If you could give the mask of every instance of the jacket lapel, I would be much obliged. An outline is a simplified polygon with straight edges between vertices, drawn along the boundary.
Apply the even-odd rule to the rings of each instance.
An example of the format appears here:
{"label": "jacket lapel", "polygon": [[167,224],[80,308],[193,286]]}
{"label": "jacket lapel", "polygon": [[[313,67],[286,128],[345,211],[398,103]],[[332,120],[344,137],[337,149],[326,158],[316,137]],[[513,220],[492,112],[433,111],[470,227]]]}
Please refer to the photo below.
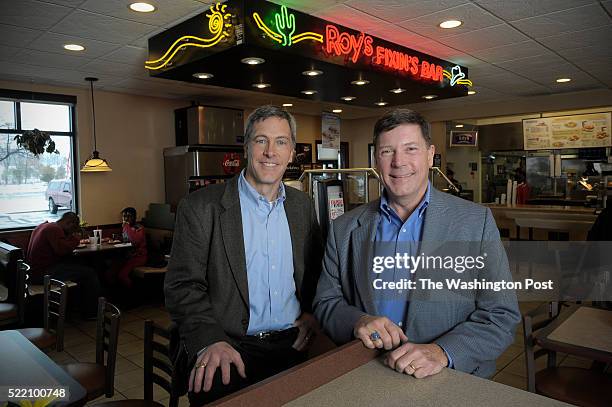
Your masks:
{"label": "jacket lapel", "polygon": [[378,208],[380,204],[379,199],[369,203],[366,209],[358,219],[358,227],[354,229],[351,235],[351,251],[354,256],[354,264],[352,265],[357,272],[355,279],[358,293],[363,302],[366,313],[374,315],[376,311],[373,299],[371,282],[372,274],[371,266],[373,259],[374,242],[376,231],[376,227],[379,221],[379,217]]}
{"label": "jacket lapel", "polygon": [[286,191],[286,199],[284,203],[284,208],[289,228],[292,245],[294,275],[294,279],[296,287],[296,292],[298,299],[301,299],[301,290],[304,271],[304,262],[296,262],[296,259],[303,259],[304,257],[303,251],[305,238],[306,229],[304,223],[304,219],[309,219],[309,214],[303,214],[297,204],[293,199],[293,194],[289,191],[287,191],[290,187],[285,186]]}
{"label": "jacket lapel", "polygon": [[248,283],[246,268],[246,264],[241,211],[238,188],[238,177],[234,177],[226,185],[225,191],[221,199],[221,205],[226,209],[220,216],[221,230],[224,246],[231,271],[242,298],[246,306],[249,307]]}

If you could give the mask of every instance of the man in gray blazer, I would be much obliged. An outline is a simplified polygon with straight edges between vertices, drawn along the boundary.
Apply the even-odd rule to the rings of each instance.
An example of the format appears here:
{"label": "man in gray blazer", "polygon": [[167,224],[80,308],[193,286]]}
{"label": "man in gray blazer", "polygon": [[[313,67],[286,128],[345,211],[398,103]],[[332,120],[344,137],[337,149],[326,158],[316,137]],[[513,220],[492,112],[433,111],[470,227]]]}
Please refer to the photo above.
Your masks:
{"label": "man in gray blazer", "polygon": [[[315,315],[324,329],[334,341],[342,343],[358,337],[366,347],[390,350],[386,359],[387,365],[395,370],[420,378],[439,373],[445,366],[487,378],[495,372],[495,359],[513,342],[515,329],[521,317],[514,291],[475,290],[458,292],[448,290],[443,294],[420,285],[420,280],[434,277],[424,267],[413,267],[415,273],[406,273],[392,260],[383,273],[374,269],[376,259],[384,259],[386,254],[415,256],[441,254],[448,250],[457,253],[448,242],[463,242],[487,252],[483,268],[465,275],[489,281],[511,281],[507,258],[499,237],[495,222],[489,209],[436,190],[428,181],[429,168],[433,165],[434,147],[431,140],[429,123],[418,113],[408,110],[394,110],[378,120],[374,128],[375,161],[385,187],[381,198],[350,211],[334,221],[330,228],[321,274],[314,302]],[[384,284],[398,282],[405,276],[415,286],[407,285],[382,293],[381,287],[398,287]]]}
{"label": "man in gray blazer", "polygon": [[192,406],[207,403],[294,365],[305,359],[305,351],[317,329],[317,322],[310,313],[321,266],[322,246],[320,231],[310,199],[303,193],[282,184],[283,174],[294,153],[296,133],[295,121],[287,111],[273,106],[261,106],[248,117],[244,143],[248,161],[246,169],[225,184],[212,185],[192,193],[179,203],[171,256],[165,280],[166,307],[179,330],[181,358],[189,374],[188,390]]}

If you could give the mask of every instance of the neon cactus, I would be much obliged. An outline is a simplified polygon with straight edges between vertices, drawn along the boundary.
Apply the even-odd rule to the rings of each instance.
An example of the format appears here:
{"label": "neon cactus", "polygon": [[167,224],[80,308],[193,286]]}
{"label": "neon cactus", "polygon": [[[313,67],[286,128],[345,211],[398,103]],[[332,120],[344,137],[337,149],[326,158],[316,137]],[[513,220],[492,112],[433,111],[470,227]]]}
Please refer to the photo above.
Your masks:
{"label": "neon cactus", "polygon": [[275,18],[276,26],[278,33],[282,35],[283,39],[282,46],[288,46],[292,45],[292,36],[296,29],[295,20],[295,14],[289,14],[286,6],[282,6],[280,14],[276,13]]}

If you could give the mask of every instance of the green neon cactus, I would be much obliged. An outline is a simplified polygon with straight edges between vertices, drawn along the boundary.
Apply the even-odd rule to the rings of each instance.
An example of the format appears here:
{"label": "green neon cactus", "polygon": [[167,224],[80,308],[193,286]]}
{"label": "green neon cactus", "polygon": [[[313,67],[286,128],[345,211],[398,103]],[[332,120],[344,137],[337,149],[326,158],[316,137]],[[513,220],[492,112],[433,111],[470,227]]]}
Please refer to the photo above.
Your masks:
{"label": "green neon cactus", "polygon": [[289,14],[287,7],[283,5],[281,8],[281,14],[275,13],[275,20],[278,33],[283,37],[283,46],[289,46],[293,44],[291,38],[296,29],[295,24],[295,18],[294,14]]}

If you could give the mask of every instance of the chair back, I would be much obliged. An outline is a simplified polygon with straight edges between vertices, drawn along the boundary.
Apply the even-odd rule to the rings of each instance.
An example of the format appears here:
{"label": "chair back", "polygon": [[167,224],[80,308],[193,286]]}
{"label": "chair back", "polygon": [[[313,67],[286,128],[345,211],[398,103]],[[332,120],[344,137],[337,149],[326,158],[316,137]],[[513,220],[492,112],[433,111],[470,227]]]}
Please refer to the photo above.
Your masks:
{"label": "chair back", "polygon": [[64,327],[66,314],[68,287],[66,283],[56,279],[52,279],[49,275],[45,275],[43,284],[44,288],[44,300],[43,304],[44,310],[44,329],[55,334],[56,338],[56,350],[59,352],[63,351],[64,345]]}
{"label": "chair back", "polygon": [[153,382],[164,388],[170,394],[169,407],[178,407],[178,398],[182,395],[177,385],[176,373],[170,355],[170,344],[171,332],[149,320],[145,320],[145,334],[144,342],[145,346],[144,355],[144,400],[153,401]]}
{"label": "chair back", "polygon": [[527,313],[523,316],[523,332],[525,353],[527,372],[527,391],[536,393],[535,384],[535,360],[542,356],[547,355],[547,367],[556,367],[556,352],[550,350],[544,349],[535,350],[535,333],[549,324],[559,315],[559,302],[550,302],[543,304],[534,310]]}
{"label": "chair back", "polygon": [[119,328],[121,313],[117,307],[106,301],[104,297],[98,298],[97,322],[96,345],[96,363],[105,366],[105,393],[106,397],[112,397],[114,394],[114,381],[118,340]]}

